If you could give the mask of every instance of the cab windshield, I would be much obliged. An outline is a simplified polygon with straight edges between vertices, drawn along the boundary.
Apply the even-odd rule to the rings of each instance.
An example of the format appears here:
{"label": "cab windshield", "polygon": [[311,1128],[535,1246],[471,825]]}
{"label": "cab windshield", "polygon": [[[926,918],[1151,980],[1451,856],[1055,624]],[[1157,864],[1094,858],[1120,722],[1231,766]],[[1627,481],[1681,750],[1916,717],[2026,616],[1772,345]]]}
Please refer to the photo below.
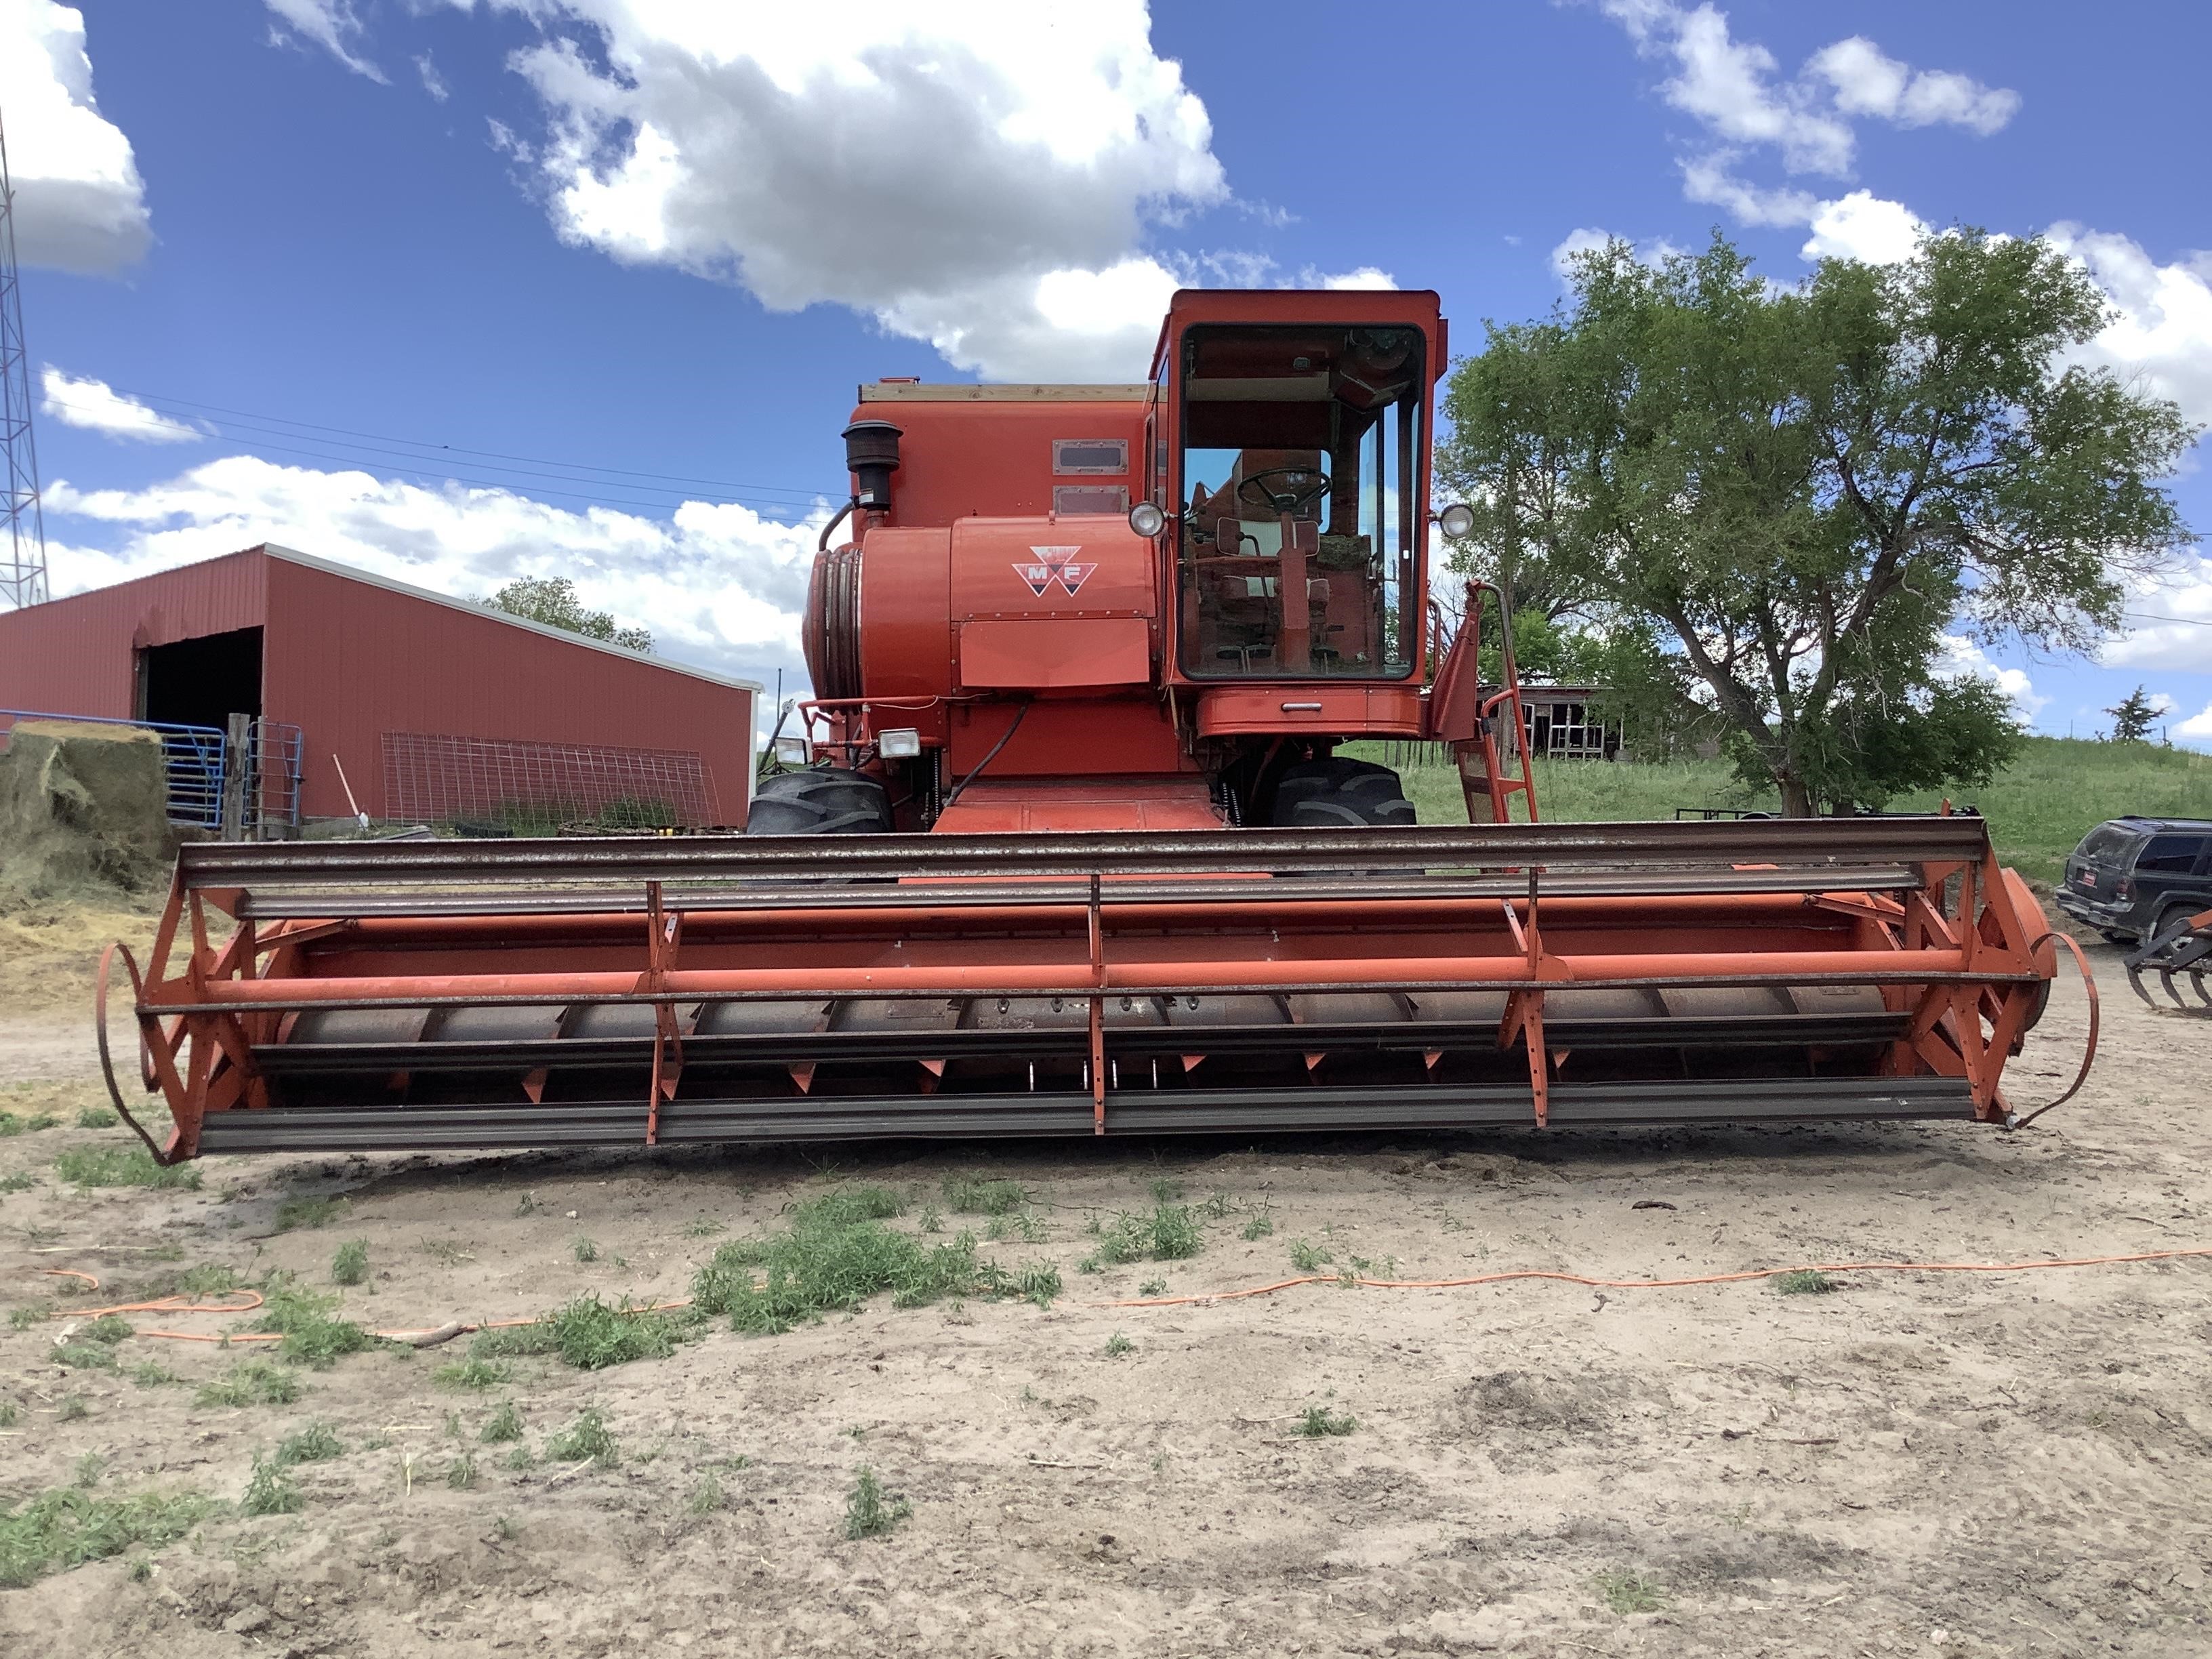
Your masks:
{"label": "cab windshield", "polygon": [[1402,678],[1411,673],[1417,633],[1416,496],[1425,381],[1422,334],[1413,328],[1195,326],[1183,340],[1178,569],[1180,659],[1193,678]]}

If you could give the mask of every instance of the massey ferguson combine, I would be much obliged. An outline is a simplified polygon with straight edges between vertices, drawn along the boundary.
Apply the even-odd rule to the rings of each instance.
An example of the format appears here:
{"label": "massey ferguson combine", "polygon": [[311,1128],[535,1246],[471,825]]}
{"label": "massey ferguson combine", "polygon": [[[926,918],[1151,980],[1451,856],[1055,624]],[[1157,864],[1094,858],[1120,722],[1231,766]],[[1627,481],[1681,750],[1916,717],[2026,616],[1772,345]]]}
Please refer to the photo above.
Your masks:
{"label": "massey ferguson combine", "polygon": [[[1429,599],[1431,412],[1448,337],[1432,293],[1202,291],[1177,295],[1142,385],[864,386],[846,438],[854,496],[821,539],[805,630],[815,696],[798,709],[741,837],[187,846],[144,977],[125,955],[141,1024],[143,1076],[174,1121],[155,1154],[910,1137],[1071,1135],[2008,1115],[1999,1073],[2042,1012],[2056,963],[2043,915],[1974,817],[1613,824],[1540,823],[1513,665],[1487,647],[1480,590],[1448,640]],[[1342,752],[1354,738],[1433,740],[1455,756],[1469,822],[1419,826],[1394,772]]]}

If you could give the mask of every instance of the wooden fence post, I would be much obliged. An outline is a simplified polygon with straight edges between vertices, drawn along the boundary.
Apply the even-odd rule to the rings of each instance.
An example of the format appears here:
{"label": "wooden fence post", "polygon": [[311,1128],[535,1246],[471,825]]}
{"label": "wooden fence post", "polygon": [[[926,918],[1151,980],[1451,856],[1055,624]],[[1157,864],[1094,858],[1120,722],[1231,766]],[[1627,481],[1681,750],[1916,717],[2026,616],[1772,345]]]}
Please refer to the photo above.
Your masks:
{"label": "wooden fence post", "polygon": [[235,712],[228,716],[222,809],[222,838],[228,842],[246,839],[248,777],[252,769],[252,716]]}

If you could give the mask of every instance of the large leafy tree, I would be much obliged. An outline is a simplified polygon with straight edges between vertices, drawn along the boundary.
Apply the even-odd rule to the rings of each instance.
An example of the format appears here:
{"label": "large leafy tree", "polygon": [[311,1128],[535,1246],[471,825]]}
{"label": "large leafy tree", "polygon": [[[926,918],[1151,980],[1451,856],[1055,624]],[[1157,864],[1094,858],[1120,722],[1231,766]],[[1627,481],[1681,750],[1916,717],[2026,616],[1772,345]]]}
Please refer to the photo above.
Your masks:
{"label": "large leafy tree", "polygon": [[648,654],[652,652],[652,635],[647,629],[618,627],[611,613],[591,611],[584,605],[571,579],[520,577],[505,585],[485,604],[508,614]]}
{"label": "large leafy tree", "polygon": [[2106,303],[2084,271],[2044,243],[1960,232],[1926,237],[1911,259],[1886,267],[1831,259],[1794,289],[1770,285],[1720,236],[1703,252],[1645,264],[1619,242],[1577,258],[1569,301],[1545,322],[1490,328],[1486,348],[1452,373],[1439,474],[1478,507],[1478,527],[1455,555],[1464,568],[1506,579],[1580,630],[1626,696],[1712,721],[1747,781],[1778,787],[1791,814],[1881,801],[1907,789],[1984,782],[2019,741],[2006,700],[1990,680],[1946,671],[1960,640],[2019,639],[2042,649],[2087,649],[2118,626],[2125,582],[2160,567],[2190,535],[2159,481],[2195,435],[2175,408],[2066,358],[2105,323]]}

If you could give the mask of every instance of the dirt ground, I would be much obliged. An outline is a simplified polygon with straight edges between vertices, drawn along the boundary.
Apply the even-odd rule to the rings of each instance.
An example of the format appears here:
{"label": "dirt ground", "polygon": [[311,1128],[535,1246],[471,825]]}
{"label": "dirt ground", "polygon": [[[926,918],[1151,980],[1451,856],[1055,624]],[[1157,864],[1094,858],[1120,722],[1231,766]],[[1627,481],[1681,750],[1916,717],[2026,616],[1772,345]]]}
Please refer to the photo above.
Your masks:
{"label": "dirt ground", "polygon": [[[1409,1279],[1533,1266],[1628,1278],[1863,1257],[1986,1262],[2212,1244],[2212,1024],[2143,1010],[2102,947],[2106,1042],[2084,1096],[2017,1136],[1972,1125],[859,1150],[327,1159],[276,1157],[206,1164],[201,1190],[76,1189],[55,1175],[56,1154],[121,1134],[65,1126],[96,1101],[86,1009],[65,1000],[0,1029],[0,1110],[58,1113],[65,1125],[0,1139],[0,1172],[37,1178],[0,1200],[0,1301],[82,1309],[203,1262],[327,1285],[337,1247],[366,1240],[371,1276],[343,1311],[380,1328],[532,1315],[574,1296],[674,1297],[720,1242],[771,1230],[791,1203],[853,1179],[913,1193],[912,1226],[946,1174],[979,1170],[1024,1182],[1039,1238],[983,1244],[986,1257],[1060,1265],[1062,1298],[867,1310],[773,1337],[714,1329],[668,1357],[590,1372],[530,1358],[488,1393],[439,1385],[433,1373],[466,1348],[365,1352],[313,1371],[293,1405],[198,1406],[195,1388],[240,1358],[210,1344],[131,1338],[116,1370],[56,1364],[57,1319],[0,1334],[0,1398],[19,1409],[0,1446],[0,1511],[77,1480],[95,1497],[189,1491],[234,1504],[257,1454],[314,1419],[335,1429],[345,1454],[295,1468],[304,1507],[254,1519],[226,1506],[179,1539],[0,1591],[0,1648],[12,1655],[1145,1654],[2200,1655],[2211,1650],[2212,1259],[2007,1274],[1851,1273],[1836,1294],[1784,1296],[1765,1283],[1607,1292],[1544,1281],[1433,1291],[1310,1286],[1266,1297],[1153,1309],[1103,1306],[1158,1278],[1182,1294],[1284,1279],[1294,1241]],[[1159,1181],[1219,1209],[1195,1258],[1079,1273],[1091,1215],[1150,1208]],[[2079,1054],[2084,999],[2067,982],[2010,1080],[2018,1100],[2047,1098]],[[887,1534],[848,1542],[840,1527],[860,1465],[912,1508]],[[544,1441],[587,1407],[599,1408],[621,1453],[612,1466],[549,1461]],[[506,1399],[524,1419],[526,1468],[478,1433]],[[334,1197],[327,1225],[278,1227],[286,1200]],[[1354,1418],[1350,1434],[1309,1438],[1294,1431],[1313,1405]],[[232,1322],[200,1315],[133,1322],[212,1333]],[[54,1267],[96,1274],[103,1289],[78,1295]],[[130,1380],[150,1359],[179,1382]]]}

